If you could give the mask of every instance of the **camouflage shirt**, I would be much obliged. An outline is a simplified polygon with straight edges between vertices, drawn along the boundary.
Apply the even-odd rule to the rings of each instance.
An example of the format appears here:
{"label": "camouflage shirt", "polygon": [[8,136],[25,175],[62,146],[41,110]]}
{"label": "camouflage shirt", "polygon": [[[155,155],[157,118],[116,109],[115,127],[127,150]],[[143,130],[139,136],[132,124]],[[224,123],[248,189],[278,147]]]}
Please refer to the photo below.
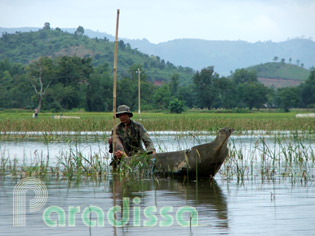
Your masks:
{"label": "camouflage shirt", "polygon": [[116,127],[116,133],[121,141],[124,147],[126,154],[129,156],[139,152],[144,152],[144,150],[142,146],[142,142],[144,143],[147,152],[151,152],[155,151],[155,149],[152,141],[143,125],[139,123],[132,120],[130,120],[130,123],[127,129],[123,123],[118,124]]}

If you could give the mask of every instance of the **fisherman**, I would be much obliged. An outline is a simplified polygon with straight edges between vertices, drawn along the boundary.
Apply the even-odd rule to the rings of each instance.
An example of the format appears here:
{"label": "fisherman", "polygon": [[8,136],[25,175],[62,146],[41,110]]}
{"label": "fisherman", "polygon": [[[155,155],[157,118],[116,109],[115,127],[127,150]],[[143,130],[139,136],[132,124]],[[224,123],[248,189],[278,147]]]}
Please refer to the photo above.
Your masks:
{"label": "fisherman", "polygon": [[[113,165],[116,167],[122,157],[126,157],[131,156],[138,153],[144,153],[145,151],[142,146],[142,141],[146,148],[146,152],[149,154],[155,154],[156,150],[155,149],[152,141],[143,125],[130,119],[133,115],[128,106],[124,105],[120,105],[116,114],[116,118],[119,118],[121,123],[116,126],[116,148]],[[112,147],[112,136],[109,139],[110,148],[109,152],[111,153],[113,152]]]}

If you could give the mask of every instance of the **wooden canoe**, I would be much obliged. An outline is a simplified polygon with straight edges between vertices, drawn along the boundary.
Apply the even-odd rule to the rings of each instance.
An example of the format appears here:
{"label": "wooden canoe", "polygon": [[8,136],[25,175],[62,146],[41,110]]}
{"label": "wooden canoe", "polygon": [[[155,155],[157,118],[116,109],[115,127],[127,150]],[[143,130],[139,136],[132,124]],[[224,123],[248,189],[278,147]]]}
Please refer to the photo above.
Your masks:
{"label": "wooden canoe", "polygon": [[228,128],[224,128],[219,131],[217,136],[213,142],[199,145],[195,146],[190,149],[179,151],[172,152],[158,153],[152,155],[152,159],[154,163],[155,168],[155,172],[164,174],[183,175],[188,175],[194,177],[196,176],[201,177],[214,177],[220,168],[228,154],[227,142],[229,138],[233,131],[233,129]]}

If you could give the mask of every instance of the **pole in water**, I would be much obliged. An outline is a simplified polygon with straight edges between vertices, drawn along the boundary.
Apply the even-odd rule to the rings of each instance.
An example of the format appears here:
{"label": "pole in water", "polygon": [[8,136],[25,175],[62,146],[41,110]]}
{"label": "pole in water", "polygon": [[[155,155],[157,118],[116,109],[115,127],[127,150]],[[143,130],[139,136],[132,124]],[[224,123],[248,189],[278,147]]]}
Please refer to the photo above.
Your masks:
{"label": "pole in water", "polygon": [[138,75],[138,109],[139,119],[140,117],[141,110],[140,106],[141,102],[140,89],[140,76],[141,72],[139,67],[137,71]]}
{"label": "pole in water", "polygon": [[114,74],[113,93],[113,136],[112,140],[113,150],[113,155],[114,155],[116,148],[116,109],[116,90],[117,72],[117,58],[118,40],[118,35],[119,17],[119,13],[120,13],[119,9],[117,9],[117,13],[116,28],[115,42],[114,61]]}

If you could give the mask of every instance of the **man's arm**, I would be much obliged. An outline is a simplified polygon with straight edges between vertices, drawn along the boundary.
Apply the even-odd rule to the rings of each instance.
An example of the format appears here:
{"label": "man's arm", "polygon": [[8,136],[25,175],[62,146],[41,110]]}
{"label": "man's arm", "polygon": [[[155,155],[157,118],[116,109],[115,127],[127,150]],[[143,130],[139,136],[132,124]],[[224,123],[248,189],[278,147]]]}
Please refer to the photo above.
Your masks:
{"label": "man's arm", "polygon": [[154,154],[156,151],[153,143],[145,128],[141,125],[140,132],[141,139],[143,142],[146,148],[147,153],[148,152],[152,152]]}
{"label": "man's arm", "polygon": [[[125,151],[124,147],[118,135],[116,135],[116,141],[115,156],[117,156],[118,159],[121,159],[122,156],[126,157],[128,156]],[[113,136],[112,138],[113,133],[112,131],[112,135],[108,138],[109,148],[109,152],[112,153],[113,153],[113,147],[112,142]],[[118,129],[116,126],[116,134],[118,133]]]}

